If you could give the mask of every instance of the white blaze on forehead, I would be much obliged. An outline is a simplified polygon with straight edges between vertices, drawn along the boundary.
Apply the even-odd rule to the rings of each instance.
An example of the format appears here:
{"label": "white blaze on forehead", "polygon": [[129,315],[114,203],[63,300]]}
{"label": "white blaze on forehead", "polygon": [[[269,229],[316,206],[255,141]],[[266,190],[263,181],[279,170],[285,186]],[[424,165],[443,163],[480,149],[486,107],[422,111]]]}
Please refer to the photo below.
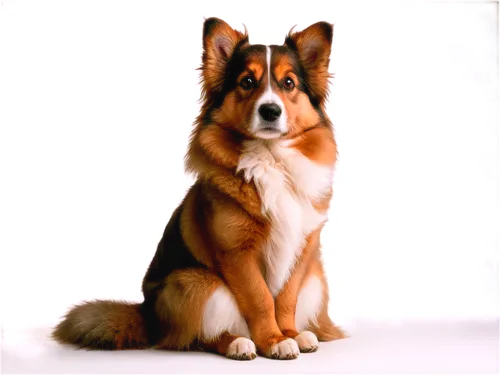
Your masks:
{"label": "white blaze on forehead", "polygon": [[266,46],[266,57],[267,63],[268,81],[268,89],[271,90],[271,78],[272,80],[271,71],[271,54],[272,54],[270,46]]}
{"label": "white blaze on forehead", "polygon": [[267,87],[261,98],[261,99],[268,100],[263,103],[274,103],[280,106],[281,110],[285,109],[282,102],[278,95],[273,92],[271,83],[273,78],[271,71],[271,63],[272,51],[270,46],[266,46],[266,50],[267,72],[267,76],[268,82]]}

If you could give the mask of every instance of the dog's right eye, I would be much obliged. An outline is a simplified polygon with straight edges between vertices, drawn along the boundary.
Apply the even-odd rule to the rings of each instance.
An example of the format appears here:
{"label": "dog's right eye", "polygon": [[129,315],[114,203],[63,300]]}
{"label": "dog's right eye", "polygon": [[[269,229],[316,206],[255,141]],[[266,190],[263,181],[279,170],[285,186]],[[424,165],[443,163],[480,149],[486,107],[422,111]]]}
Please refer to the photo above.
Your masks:
{"label": "dog's right eye", "polygon": [[240,81],[239,85],[245,90],[251,90],[254,86],[254,82],[251,76],[246,76]]}

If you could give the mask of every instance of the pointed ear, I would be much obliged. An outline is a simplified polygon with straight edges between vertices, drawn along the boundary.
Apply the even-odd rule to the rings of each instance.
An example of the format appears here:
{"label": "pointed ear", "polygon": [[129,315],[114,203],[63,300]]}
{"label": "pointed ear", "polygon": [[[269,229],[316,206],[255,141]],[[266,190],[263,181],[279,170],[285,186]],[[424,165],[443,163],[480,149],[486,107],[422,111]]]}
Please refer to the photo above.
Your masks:
{"label": "pointed ear", "polygon": [[227,23],[220,19],[213,17],[205,20],[203,28],[203,40],[202,75],[205,91],[209,95],[222,89],[222,85],[224,81],[224,74],[228,63],[236,47],[241,44],[248,41],[248,36],[245,31],[244,34],[231,28]]}
{"label": "pointed ear", "polygon": [[293,28],[287,36],[284,44],[297,51],[300,60],[305,72],[307,85],[311,92],[311,94],[321,102],[325,100],[328,94],[328,80],[331,76],[328,71],[333,33],[333,25],[325,22],[318,22],[299,32],[292,33]]}

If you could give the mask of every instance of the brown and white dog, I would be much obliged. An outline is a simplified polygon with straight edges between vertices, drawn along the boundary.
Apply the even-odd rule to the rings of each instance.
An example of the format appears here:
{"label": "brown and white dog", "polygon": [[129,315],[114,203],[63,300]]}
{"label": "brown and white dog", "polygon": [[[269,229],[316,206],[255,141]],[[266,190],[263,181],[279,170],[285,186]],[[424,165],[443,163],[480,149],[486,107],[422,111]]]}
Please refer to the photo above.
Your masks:
{"label": "brown and white dog", "polygon": [[320,233],[326,221],[332,193],[332,175],[337,155],[332,125],[325,111],[329,76],[328,70],[333,30],[331,23],[319,22],[300,32],[290,32],[281,46],[251,45],[247,34],[234,30],[225,22],[215,17],[204,21],[202,67],[202,108],[194,127],[186,157],[186,169],[198,178],[171,217],[143,281],[144,303],[138,304],[116,301],[90,301],[74,307],[54,330],[53,336],[57,341],[91,349],[134,349],[147,348],[213,351],[234,359],[254,359],[257,354],[275,359],[294,359],[302,352],[317,351],[318,341],[328,341],[344,337],[343,332],[328,317],[328,288],[320,256]]}

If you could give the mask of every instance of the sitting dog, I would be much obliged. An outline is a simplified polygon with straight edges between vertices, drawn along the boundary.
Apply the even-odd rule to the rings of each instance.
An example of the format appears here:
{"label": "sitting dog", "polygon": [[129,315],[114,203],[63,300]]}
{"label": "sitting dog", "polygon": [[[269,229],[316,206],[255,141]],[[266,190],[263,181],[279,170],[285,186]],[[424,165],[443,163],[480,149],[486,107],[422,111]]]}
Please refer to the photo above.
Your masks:
{"label": "sitting dog", "polygon": [[218,18],[205,19],[203,28],[202,83],[202,106],[191,135],[185,161],[187,171],[196,175],[196,181],[169,220],[143,281],[144,301],[140,304],[117,301],[90,301],[74,307],[54,330],[53,337],[60,342],[91,349],[137,349],[146,348],[212,351],[233,359],[246,360],[255,358],[257,354],[273,359],[295,359],[302,352],[312,352],[318,350],[318,341],[328,341],[344,337],[342,330],[334,325],[328,315],[328,289],[320,254],[320,233],[326,221],[332,193],[332,176],[337,154],[332,124],[325,111],[330,75],[328,71],[333,30],[330,23],[318,22],[299,32],[290,31],[282,45],[251,45],[247,34],[235,30]]}

